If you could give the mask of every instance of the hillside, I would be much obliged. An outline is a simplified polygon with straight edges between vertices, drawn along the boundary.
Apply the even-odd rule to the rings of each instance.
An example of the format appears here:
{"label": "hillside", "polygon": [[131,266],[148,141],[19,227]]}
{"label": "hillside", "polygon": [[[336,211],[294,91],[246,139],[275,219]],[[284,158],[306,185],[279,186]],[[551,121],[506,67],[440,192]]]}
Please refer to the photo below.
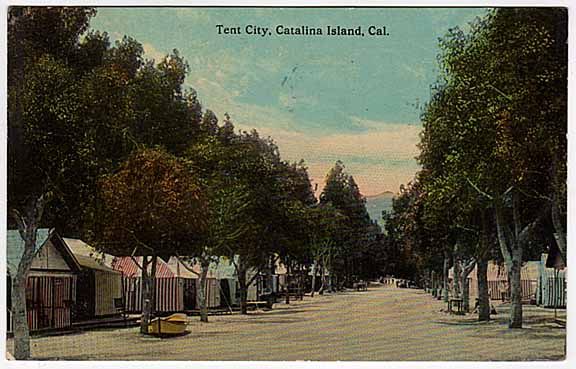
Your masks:
{"label": "hillside", "polygon": [[394,192],[386,191],[379,194],[370,196],[366,196],[366,207],[371,219],[376,220],[381,225],[383,225],[382,218],[382,211],[384,210],[389,212],[392,208],[392,201],[395,196]]}

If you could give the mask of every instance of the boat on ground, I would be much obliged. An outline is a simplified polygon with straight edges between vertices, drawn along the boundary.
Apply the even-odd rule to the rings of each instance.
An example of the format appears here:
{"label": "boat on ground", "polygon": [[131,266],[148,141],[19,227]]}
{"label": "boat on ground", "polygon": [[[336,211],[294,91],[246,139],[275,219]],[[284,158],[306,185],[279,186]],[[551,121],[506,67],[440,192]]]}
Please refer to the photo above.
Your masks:
{"label": "boat on ground", "polygon": [[186,330],[187,316],[182,313],[176,313],[166,317],[158,317],[150,321],[148,328],[148,333],[155,335],[176,335],[183,334]]}

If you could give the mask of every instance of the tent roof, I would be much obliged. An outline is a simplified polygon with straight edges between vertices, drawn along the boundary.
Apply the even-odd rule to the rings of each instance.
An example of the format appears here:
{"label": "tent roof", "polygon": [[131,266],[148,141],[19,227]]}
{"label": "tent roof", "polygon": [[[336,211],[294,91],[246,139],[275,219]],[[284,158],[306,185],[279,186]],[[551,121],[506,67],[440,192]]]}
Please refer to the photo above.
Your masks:
{"label": "tent roof", "polygon": [[[207,278],[223,279],[236,279],[236,271],[234,265],[230,262],[229,258],[221,257],[217,263],[211,262],[209,268]],[[167,265],[174,274],[181,277],[194,279],[199,277],[198,275],[188,270],[177,257],[171,257],[167,264]],[[197,263],[188,266],[197,273],[201,273],[201,266]]]}
{"label": "tent roof", "polygon": [[83,241],[79,239],[63,238],[64,241],[70,249],[76,256],[80,255],[84,256],[97,257],[102,254],[94,248]]}
{"label": "tent roof", "polygon": [[557,243],[552,243],[549,248],[549,252],[546,259],[545,264],[547,268],[555,268],[561,270],[565,268],[566,264],[558,246]]}
{"label": "tent roof", "polygon": [[[61,254],[70,267],[72,271],[79,271],[81,268],[76,258],[62,238],[52,229],[44,228],[39,228],[37,232],[35,248],[35,254],[46,244],[48,240],[52,240],[52,244]],[[22,258],[24,251],[24,241],[21,237],[18,230],[7,230],[7,241],[6,245],[7,251],[7,259],[8,273],[14,276],[17,272],[18,266]]]}
{"label": "tent roof", "polygon": [[106,261],[112,261],[113,256],[99,252],[93,247],[79,239],[63,238],[63,240],[74,255],[82,267],[104,271],[115,272],[113,269],[106,265]]}
{"label": "tent roof", "polygon": [[96,270],[121,274],[120,272],[108,267],[92,257],[88,256],[80,255],[76,255],[76,257],[79,263],[83,268],[87,268],[91,269]]}
{"label": "tent roof", "polygon": [[[123,275],[127,277],[141,277],[142,273],[141,269],[134,261],[131,257],[114,257],[111,265],[114,270],[122,272]],[[162,278],[177,277],[168,266],[162,259],[158,258],[157,262],[156,273],[156,278]],[[133,257],[139,263],[137,264],[142,265],[142,257]],[[152,263],[149,263],[148,267],[148,271],[151,272]]]}

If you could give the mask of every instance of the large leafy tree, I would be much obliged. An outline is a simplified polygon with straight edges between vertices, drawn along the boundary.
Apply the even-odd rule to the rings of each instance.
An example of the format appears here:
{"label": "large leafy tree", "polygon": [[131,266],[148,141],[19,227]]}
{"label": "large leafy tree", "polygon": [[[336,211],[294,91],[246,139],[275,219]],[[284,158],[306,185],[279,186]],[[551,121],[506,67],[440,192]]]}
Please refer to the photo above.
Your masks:
{"label": "large leafy tree", "polygon": [[341,227],[339,247],[335,250],[338,257],[334,262],[331,272],[341,278],[343,283],[350,283],[355,278],[360,278],[363,271],[361,263],[362,257],[367,251],[378,233],[371,222],[365,204],[365,200],[352,176],[346,173],[344,165],[341,161],[337,161],[326,177],[326,184],[320,197],[320,203],[324,204],[329,203],[343,215],[347,221]]}
{"label": "large leafy tree", "polygon": [[[8,48],[8,195],[10,214],[8,227],[18,227],[25,242],[25,252],[17,276],[12,276],[15,341],[15,357],[29,358],[29,341],[25,318],[24,287],[33,252],[37,228],[41,225],[54,227],[68,235],[80,236],[86,219],[93,217],[93,203],[97,178],[115,169],[139,145],[159,145],[176,154],[182,150],[182,141],[192,137],[198,123],[200,106],[193,91],[183,92],[180,87],[187,69],[176,51],[155,66],[144,61],[142,45],[128,37],[111,46],[106,33],[86,32],[95,9],[79,7],[11,7],[9,13]],[[156,136],[146,130],[158,131],[161,124],[171,128]],[[143,102],[152,100],[150,96],[168,106]],[[157,125],[148,124],[153,119]]]}
{"label": "large leafy tree", "polygon": [[321,281],[319,292],[322,293],[327,286],[326,275],[330,269],[332,256],[339,240],[339,232],[344,223],[344,219],[341,213],[329,203],[320,203],[308,209],[306,214],[308,223],[309,239],[309,252],[311,257],[312,267],[312,276],[311,297],[313,297],[316,291],[316,282],[318,271],[320,271]]}
{"label": "large leafy tree", "polygon": [[77,110],[79,103],[74,71],[68,64],[68,58],[77,48],[80,34],[84,32],[94,11],[87,8],[29,8],[11,7],[9,11],[8,51],[8,207],[10,212],[9,227],[17,227],[24,242],[24,252],[16,274],[12,277],[12,313],[14,325],[14,356],[18,359],[27,359],[30,355],[29,333],[26,318],[26,301],[25,292],[27,276],[34,256],[37,229],[43,222],[45,211],[55,197],[62,198],[62,190],[75,175],[83,173],[77,171],[83,161],[86,143],[80,134],[82,122]]}
{"label": "large leafy tree", "polygon": [[197,179],[181,161],[162,150],[144,149],[133,153],[127,161],[123,163],[118,171],[102,178],[99,185],[98,202],[90,239],[97,248],[107,253],[122,256],[141,256],[142,264],[137,263],[142,272],[144,300],[141,323],[141,333],[147,333],[151,307],[153,280],[155,276],[155,267],[158,257],[166,257],[189,251],[192,245],[200,245],[206,237],[206,202],[204,194]]}
{"label": "large leafy tree", "polygon": [[551,216],[560,248],[564,247],[565,238],[563,212],[565,180],[566,86],[566,13],[564,9],[496,9],[473,24],[469,33],[456,29],[451,30],[441,43],[443,50],[441,61],[444,73],[424,115],[425,126],[421,158],[425,168],[432,171],[429,190],[443,190],[458,200],[459,208],[465,210],[457,219],[466,219],[471,213],[484,219],[488,215],[493,221],[481,221],[480,233],[484,248],[491,233],[495,233],[509,274],[512,304],[509,326],[513,328],[522,326],[522,310],[520,288],[520,270],[522,261],[530,251],[528,247],[537,227]]}
{"label": "large leafy tree", "polygon": [[[277,145],[269,138],[261,138],[256,131],[235,133],[233,124],[227,114],[221,126],[215,113],[208,110],[203,115],[199,128],[199,137],[188,149],[185,154],[191,167],[195,168],[214,193],[214,201],[226,207],[225,214],[213,209],[219,217],[230,218],[218,231],[214,228],[213,246],[206,245],[205,256],[209,258],[227,256],[235,266],[239,282],[241,312],[246,313],[247,289],[263,270],[268,270],[272,258],[301,255],[305,244],[303,212],[307,206],[315,201],[304,163],[290,164],[281,160]],[[226,197],[228,204],[224,204],[222,196]]]}

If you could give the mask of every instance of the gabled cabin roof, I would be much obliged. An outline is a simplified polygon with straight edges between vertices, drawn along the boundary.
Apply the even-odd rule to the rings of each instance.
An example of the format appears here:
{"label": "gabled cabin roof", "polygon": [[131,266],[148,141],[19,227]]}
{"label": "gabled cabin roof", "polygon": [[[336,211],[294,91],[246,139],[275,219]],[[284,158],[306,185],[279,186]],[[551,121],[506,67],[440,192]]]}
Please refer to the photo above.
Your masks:
{"label": "gabled cabin roof", "polygon": [[94,248],[83,241],[79,239],[63,238],[63,240],[74,255],[81,267],[86,268],[103,271],[116,273],[120,274],[120,272],[116,271],[105,264],[106,258],[112,260],[113,256],[98,252],[95,248]]}
{"label": "gabled cabin roof", "polygon": [[79,263],[83,269],[90,269],[108,272],[117,274],[121,275],[121,272],[115,270],[106,266],[93,257],[81,255],[76,255],[76,257]]}
{"label": "gabled cabin roof", "polygon": [[559,248],[556,243],[551,243],[548,254],[546,259],[545,264],[547,268],[554,268],[560,270],[564,269],[566,266],[566,264],[563,258]]}
{"label": "gabled cabin roof", "polygon": [[[37,231],[35,250],[35,255],[50,240],[53,245],[59,252],[70,268],[74,272],[78,272],[81,268],[77,260],[64,241],[53,229],[43,228],[39,228]],[[6,249],[8,273],[11,275],[15,275],[24,252],[24,242],[18,230],[7,230],[7,238]]]}

